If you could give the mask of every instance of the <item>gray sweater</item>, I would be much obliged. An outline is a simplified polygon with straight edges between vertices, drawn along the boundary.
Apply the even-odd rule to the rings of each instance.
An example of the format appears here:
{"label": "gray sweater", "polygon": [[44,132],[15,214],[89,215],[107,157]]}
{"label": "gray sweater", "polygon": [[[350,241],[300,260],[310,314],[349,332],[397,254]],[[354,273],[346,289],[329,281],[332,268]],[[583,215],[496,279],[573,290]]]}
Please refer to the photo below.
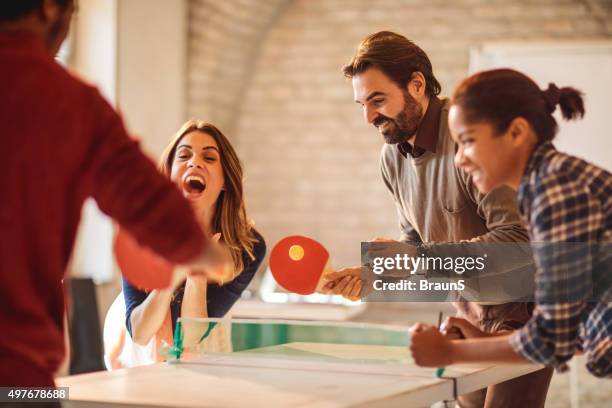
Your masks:
{"label": "gray sweater", "polygon": [[479,192],[469,176],[453,164],[456,146],[449,133],[448,124],[449,101],[432,97],[416,137],[414,150],[396,145],[385,144],[382,148],[380,166],[383,180],[396,204],[400,230],[400,241],[424,244],[427,256],[479,256],[494,249],[503,252],[504,256],[489,257],[486,269],[479,273],[479,291],[488,299],[485,303],[502,303],[514,298],[497,290],[501,286],[521,281],[533,285],[533,263],[528,243],[528,235],[521,222],[514,191],[507,187],[502,187],[485,194]]}

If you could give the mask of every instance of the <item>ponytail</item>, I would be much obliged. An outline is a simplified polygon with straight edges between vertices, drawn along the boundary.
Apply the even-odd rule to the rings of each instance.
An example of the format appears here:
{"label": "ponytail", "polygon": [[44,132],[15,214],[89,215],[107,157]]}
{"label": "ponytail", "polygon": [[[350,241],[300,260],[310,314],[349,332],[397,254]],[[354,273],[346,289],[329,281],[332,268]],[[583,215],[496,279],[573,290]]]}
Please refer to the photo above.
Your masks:
{"label": "ponytail", "polygon": [[585,113],[583,98],[583,93],[571,87],[564,87],[560,89],[553,83],[549,83],[549,88],[542,92],[549,108],[549,113],[553,113],[556,108],[556,105],[560,105],[562,116],[565,120],[575,120],[583,117]]}

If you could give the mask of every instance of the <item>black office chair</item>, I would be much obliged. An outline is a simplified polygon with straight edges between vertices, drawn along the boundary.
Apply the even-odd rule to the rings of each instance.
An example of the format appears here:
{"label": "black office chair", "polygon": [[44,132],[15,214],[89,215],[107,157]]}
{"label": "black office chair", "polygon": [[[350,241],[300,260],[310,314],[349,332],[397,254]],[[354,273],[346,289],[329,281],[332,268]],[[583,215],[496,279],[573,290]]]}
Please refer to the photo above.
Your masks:
{"label": "black office chair", "polygon": [[71,310],[68,311],[68,315],[71,351],[70,374],[78,374],[104,370],[102,338],[100,328],[99,317],[96,296],[95,285],[92,279],[88,278],[70,278],[68,283],[71,296]]}

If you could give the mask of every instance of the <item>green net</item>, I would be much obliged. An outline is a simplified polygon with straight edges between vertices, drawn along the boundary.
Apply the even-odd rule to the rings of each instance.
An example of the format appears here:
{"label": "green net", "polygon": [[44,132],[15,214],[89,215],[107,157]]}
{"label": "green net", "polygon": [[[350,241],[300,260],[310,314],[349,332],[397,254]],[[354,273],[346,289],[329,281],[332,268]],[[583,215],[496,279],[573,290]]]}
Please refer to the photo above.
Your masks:
{"label": "green net", "polygon": [[321,361],[341,363],[400,364],[411,361],[408,348],[409,340],[408,329],[404,327],[359,323],[291,321],[281,320],[212,319],[180,318],[177,322],[174,334],[174,345],[163,345],[161,352],[169,362],[185,362],[208,356],[237,355],[246,358],[257,358],[310,361]]}

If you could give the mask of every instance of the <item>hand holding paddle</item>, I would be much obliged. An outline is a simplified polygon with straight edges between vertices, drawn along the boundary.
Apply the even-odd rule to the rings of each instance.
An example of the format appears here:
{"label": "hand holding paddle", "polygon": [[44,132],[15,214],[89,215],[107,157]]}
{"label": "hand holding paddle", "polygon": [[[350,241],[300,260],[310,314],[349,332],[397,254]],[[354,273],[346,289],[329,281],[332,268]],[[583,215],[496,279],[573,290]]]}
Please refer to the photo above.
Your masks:
{"label": "hand holding paddle", "polygon": [[329,294],[340,295],[349,300],[356,301],[365,296],[371,292],[373,279],[369,276],[372,274],[361,266],[343,268],[337,271],[326,274],[325,279],[326,281],[320,292],[324,294]]}

